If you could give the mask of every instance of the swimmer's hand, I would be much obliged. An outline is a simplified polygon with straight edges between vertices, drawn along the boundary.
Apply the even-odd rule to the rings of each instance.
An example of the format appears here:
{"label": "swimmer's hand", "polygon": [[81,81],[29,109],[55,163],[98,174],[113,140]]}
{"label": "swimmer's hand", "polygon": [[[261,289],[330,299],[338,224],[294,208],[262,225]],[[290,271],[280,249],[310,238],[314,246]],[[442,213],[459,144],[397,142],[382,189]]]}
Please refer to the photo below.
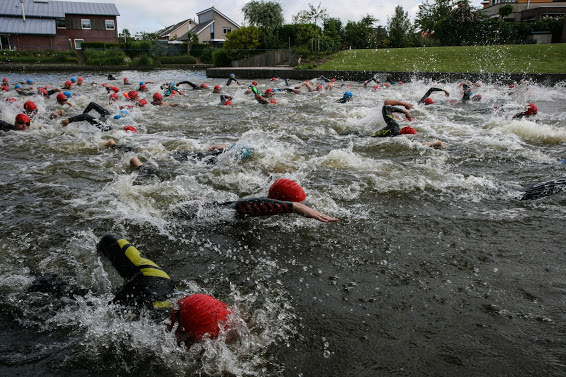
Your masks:
{"label": "swimmer's hand", "polygon": [[339,221],[338,219],[321,213],[301,203],[295,202],[293,204],[293,212],[308,218],[313,218],[319,221],[324,222],[335,222]]}

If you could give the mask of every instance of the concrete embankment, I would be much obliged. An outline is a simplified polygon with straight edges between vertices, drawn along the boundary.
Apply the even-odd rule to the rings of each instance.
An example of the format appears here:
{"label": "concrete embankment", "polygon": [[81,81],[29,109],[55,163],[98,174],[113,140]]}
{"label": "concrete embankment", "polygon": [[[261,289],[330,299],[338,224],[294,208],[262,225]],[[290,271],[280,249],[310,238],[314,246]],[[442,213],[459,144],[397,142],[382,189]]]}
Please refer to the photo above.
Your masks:
{"label": "concrete embankment", "polygon": [[275,77],[284,79],[305,80],[323,76],[327,78],[335,78],[339,80],[356,81],[364,81],[370,79],[375,75],[378,81],[385,81],[386,74],[393,73],[393,81],[400,81],[409,82],[413,80],[427,80],[439,82],[452,82],[462,80],[509,83],[525,80],[536,82],[540,84],[552,86],[560,82],[566,82],[566,74],[517,74],[495,73],[450,73],[430,72],[388,72],[366,71],[331,71],[309,70],[299,70],[288,67],[222,67],[220,68],[210,68],[206,70],[207,77],[212,78],[227,78],[232,72],[239,78],[251,79],[266,79]]}

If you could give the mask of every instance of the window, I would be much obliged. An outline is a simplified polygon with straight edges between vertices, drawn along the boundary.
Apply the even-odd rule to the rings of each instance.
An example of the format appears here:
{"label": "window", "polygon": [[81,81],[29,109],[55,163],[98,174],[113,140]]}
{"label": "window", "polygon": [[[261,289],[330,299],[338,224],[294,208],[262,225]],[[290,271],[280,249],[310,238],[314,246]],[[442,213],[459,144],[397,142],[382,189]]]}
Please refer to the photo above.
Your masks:
{"label": "window", "polygon": [[225,35],[231,32],[231,28],[230,27],[226,27],[224,28],[223,29],[223,34]]}
{"label": "window", "polygon": [[75,49],[82,49],[81,45],[84,41],[84,39],[75,39],[74,41]]}
{"label": "window", "polygon": [[82,29],[91,29],[91,23],[90,19],[81,19],[81,23]]}
{"label": "window", "polygon": [[56,27],[59,28],[63,29],[66,28],[66,22],[65,18],[60,18],[56,19]]}
{"label": "window", "polygon": [[115,24],[114,20],[105,20],[106,30],[115,30]]}

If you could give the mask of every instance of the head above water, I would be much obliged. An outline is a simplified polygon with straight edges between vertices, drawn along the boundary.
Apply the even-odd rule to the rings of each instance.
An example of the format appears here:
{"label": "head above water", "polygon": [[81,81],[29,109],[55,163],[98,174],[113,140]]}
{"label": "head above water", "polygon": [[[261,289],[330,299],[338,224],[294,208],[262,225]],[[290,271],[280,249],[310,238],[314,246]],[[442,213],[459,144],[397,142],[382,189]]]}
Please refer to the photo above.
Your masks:
{"label": "head above water", "polygon": [[434,102],[430,97],[428,97],[424,100],[424,104],[426,105],[430,105],[435,103]]}
{"label": "head above water", "polygon": [[299,184],[292,180],[283,178],[275,181],[270,187],[268,194],[268,198],[277,200],[295,202],[301,202],[306,199],[306,195],[303,189]]}
{"label": "head above water", "polygon": [[346,91],[343,96],[343,99],[349,100],[350,99],[353,97],[353,93],[350,91]]}
{"label": "head above water", "polygon": [[15,123],[14,128],[16,130],[25,130],[29,128],[31,120],[30,119],[28,115],[21,113],[23,114],[18,114],[15,119]]}

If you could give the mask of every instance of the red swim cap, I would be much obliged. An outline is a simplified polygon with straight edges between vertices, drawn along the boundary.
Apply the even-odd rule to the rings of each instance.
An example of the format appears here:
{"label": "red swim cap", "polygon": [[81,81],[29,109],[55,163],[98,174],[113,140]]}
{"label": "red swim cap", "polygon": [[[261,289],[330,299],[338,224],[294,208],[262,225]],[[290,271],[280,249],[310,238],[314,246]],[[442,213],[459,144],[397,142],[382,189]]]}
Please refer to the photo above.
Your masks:
{"label": "red swim cap", "polygon": [[232,102],[230,100],[226,100],[224,103],[225,106],[231,106],[232,104]]}
{"label": "red swim cap", "polygon": [[515,86],[516,85],[510,84],[509,87],[509,89],[513,89]]}
{"label": "red swim cap", "polygon": [[139,87],[140,90],[147,89],[147,85],[143,84]]}
{"label": "red swim cap", "polygon": [[532,115],[537,114],[538,110],[537,106],[532,103],[529,103],[525,112],[526,115]]}
{"label": "red swim cap", "polygon": [[413,128],[409,126],[408,126],[401,128],[400,133],[401,134],[417,134],[417,131]]}
{"label": "red swim cap", "polygon": [[138,101],[138,105],[142,107],[144,107],[148,103],[146,99],[142,99]]}
{"label": "red swim cap", "polygon": [[72,84],[71,81],[66,81],[64,85],[66,88],[71,88]]}
{"label": "red swim cap", "polygon": [[109,97],[110,98],[117,101],[118,99],[118,97],[116,93],[111,93]]}
{"label": "red swim cap", "polygon": [[373,88],[374,91],[379,89],[379,85],[374,85]]}
{"label": "red swim cap", "polygon": [[215,90],[220,89],[221,89],[220,85],[218,85],[214,86],[214,88]]}
{"label": "red swim cap", "polygon": [[274,77],[270,79],[272,80],[270,81],[275,81],[278,79]]}
{"label": "red swim cap", "polygon": [[388,83],[384,83],[384,85],[385,87],[389,87],[391,85]]}
{"label": "red swim cap", "polygon": [[83,78],[82,77],[78,77],[77,80],[79,83],[82,82],[83,82]]}
{"label": "red swim cap", "polygon": [[37,107],[36,104],[32,101],[28,101],[24,103],[23,108],[28,112],[37,111]]}
{"label": "red swim cap", "polygon": [[128,92],[128,97],[130,100],[134,100],[138,97],[138,93],[136,91],[132,90]]}
{"label": "red swim cap", "polygon": [[428,97],[424,100],[424,104],[427,105],[433,104],[435,102],[429,97]]}
{"label": "red swim cap", "polygon": [[306,195],[304,191],[300,185],[294,181],[289,179],[277,179],[271,186],[268,193],[268,198],[282,201],[301,202],[306,199]]}
{"label": "red swim cap", "polygon": [[253,81],[252,84],[252,85],[257,86],[258,84],[258,82],[257,81]]}
{"label": "red swim cap", "polygon": [[124,125],[123,130],[127,131],[131,131],[136,133],[138,132],[136,128],[130,125],[131,126],[125,126]]}
{"label": "red swim cap", "polygon": [[18,101],[14,98],[12,97],[9,97],[8,99],[7,97],[5,101],[9,103],[13,103]]}
{"label": "red swim cap", "polygon": [[68,100],[67,96],[65,94],[61,93],[59,93],[56,98],[58,102],[59,101],[63,101]]}
{"label": "red swim cap", "polygon": [[336,78],[334,78],[330,81],[335,82],[336,80]]}
{"label": "red swim cap", "polygon": [[229,306],[211,296],[204,294],[195,294],[180,299],[177,303],[179,306],[179,310],[172,313],[172,327],[177,317],[179,321],[179,326],[176,332],[183,331],[191,343],[199,341],[206,336],[213,338],[218,337],[223,322],[226,327],[225,322],[231,312]]}
{"label": "red swim cap", "polygon": [[28,115],[24,114],[18,114],[15,119],[15,122],[18,123],[27,123],[29,126],[29,124],[31,121]]}
{"label": "red swim cap", "polygon": [[266,89],[265,93],[267,94],[268,93],[273,93],[273,90],[271,89]]}
{"label": "red swim cap", "polygon": [[275,104],[277,104],[278,103],[276,99],[272,99],[271,98],[270,103]]}
{"label": "red swim cap", "polygon": [[153,96],[153,100],[155,101],[162,100],[163,97],[162,96],[160,93],[154,93]]}
{"label": "red swim cap", "polygon": [[5,91],[9,91],[9,87],[4,85],[3,87],[2,85],[2,90]]}
{"label": "red swim cap", "polygon": [[120,91],[118,87],[112,86],[109,88],[116,93],[118,93]]}
{"label": "red swim cap", "polygon": [[207,87],[208,89],[208,85],[206,83],[202,83],[201,86],[201,87],[206,89]]}
{"label": "red swim cap", "polygon": [[46,89],[44,88],[38,88],[38,94],[46,95],[48,94]]}
{"label": "red swim cap", "polygon": [[399,84],[403,84],[403,81],[398,81]]}
{"label": "red swim cap", "polygon": [[130,79],[126,77],[123,79],[124,83],[127,83],[129,80]]}

